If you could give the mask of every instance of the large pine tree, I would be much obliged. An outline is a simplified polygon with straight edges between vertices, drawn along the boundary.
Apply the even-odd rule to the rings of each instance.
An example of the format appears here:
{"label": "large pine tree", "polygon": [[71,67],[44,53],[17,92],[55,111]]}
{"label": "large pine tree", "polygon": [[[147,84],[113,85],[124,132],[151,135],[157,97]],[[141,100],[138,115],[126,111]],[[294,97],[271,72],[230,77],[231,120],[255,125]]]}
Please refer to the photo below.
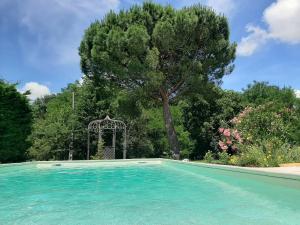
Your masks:
{"label": "large pine tree", "polygon": [[102,21],[93,23],[87,30],[80,46],[81,66],[83,71],[87,76],[96,81],[107,80],[111,81],[123,88],[138,92],[141,98],[150,97],[158,102],[162,103],[165,125],[170,146],[175,158],[179,158],[180,151],[178,139],[175,131],[170,110],[170,103],[179,97],[198,91],[203,84],[213,82],[219,82],[222,77],[232,71],[236,45],[230,43],[228,23],[225,17],[217,14],[211,9],[198,5],[177,10],[169,6],[164,7],[157,4],[147,2],[140,6],[135,6],[127,11],[121,11],[117,14],[111,11]]}

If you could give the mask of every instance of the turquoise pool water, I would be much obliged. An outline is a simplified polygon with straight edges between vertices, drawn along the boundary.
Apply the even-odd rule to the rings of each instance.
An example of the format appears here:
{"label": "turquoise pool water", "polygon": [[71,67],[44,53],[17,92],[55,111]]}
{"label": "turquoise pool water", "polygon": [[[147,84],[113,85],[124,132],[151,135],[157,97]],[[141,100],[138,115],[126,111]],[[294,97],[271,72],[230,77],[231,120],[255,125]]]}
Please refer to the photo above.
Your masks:
{"label": "turquoise pool water", "polygon": [[68,168],[64,166],[53,166],[41,168],[34,164],[16,166],[0,167],[0,224],[8,225],[13,224],[46,224],[91,225],[95,224],[112,225],[151,225],[230,224],[252,224],[261,225],[268,224],[272,225],[283,224],[300,224],[300,181],[240,173],[170,162],[164,162],[157,165],[151,165],[147,163],[122,166],[116,164],[112,166],[107,166]]}

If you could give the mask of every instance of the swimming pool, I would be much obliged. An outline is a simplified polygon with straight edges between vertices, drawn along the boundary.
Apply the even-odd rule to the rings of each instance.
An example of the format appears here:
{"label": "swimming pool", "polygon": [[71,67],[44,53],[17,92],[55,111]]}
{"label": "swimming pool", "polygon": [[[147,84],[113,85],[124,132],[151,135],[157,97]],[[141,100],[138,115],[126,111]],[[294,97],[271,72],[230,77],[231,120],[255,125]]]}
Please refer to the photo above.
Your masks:
{"label": "swimming pool", "polygon": [[291,225],[300,223],[300,179],[286,179],[225,170],[218,168],[209,168],[165,160],[129,160],[127,161],[93,162],[81,162],[67,163],[63,162],[33,163],[4,166],[0,166],[0,224],[27,224],[54,224],[91,225],[95,224],[112,225],[150,225],[231,224],[286,224]]}

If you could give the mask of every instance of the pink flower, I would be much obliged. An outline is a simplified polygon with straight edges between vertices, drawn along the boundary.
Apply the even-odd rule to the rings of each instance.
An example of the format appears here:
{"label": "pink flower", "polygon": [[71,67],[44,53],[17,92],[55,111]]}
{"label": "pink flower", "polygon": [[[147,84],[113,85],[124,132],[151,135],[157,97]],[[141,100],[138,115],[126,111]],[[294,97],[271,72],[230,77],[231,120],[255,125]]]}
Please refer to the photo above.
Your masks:
{"label": "pink flower", "polygon": [[233,142],[229,139],[227,139],[226,143],[227,145],[231,145],[232,143]]}
{"label": "pink flower", "polygon": [[230,123],[237,124],[239,120],[238,117],[235,117],[231,120],[229,121],[232,122]]}
{"label": "pink flower", "polygon": [[248,114],[254,110],[250,107],[247,107],[235,117],[231,120],[229,121],[233,124],[237,124],[241,123],[242,119]]}
{"label": "pink flower", "polygon": [[228,148],[228,146],[225,145],[220,148],[224,151],[226,151]]}
{"label": "pink flower", "polygon": [[223,134],[224,134],[225,137],[230,137],[230,129],[225,129]]}
{"label": "pink flower", "polygon": [[237,147],[234,145],[233,144],[232,149],[233,151],[237,151]]}
{"label": "pink flower", "polygon": [[234,130],[233,134],[235,139],[239,141],[240,143],[242,140],[238,131],[236,130]]}
{"label": "pink flower", "polygon": [[218,129],[219,133],[223,133],[224,132],[224,128],[220,128]]}
{"label": "pink flower", "polygon": [[228,149],[228,147],[223,141],[219,141],[219,143],[218,143],[220,148],[224,151]]}

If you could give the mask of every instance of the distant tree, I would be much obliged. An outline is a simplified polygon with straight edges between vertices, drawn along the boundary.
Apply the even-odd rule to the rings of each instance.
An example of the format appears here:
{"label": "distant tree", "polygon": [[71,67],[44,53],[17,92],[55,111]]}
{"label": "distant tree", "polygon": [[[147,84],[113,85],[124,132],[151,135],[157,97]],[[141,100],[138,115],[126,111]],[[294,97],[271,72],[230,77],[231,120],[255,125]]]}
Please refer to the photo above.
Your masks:
{"label": "distant tree", "polygon": [[71,87],[61,93],[48,97],[46,96],[42,98],[35,101],[32,106],[34,114],[34,120],[32,132],[29,139],[33,145],[29,148],[29,153],[30,157],[39,160],[52,160],[67,159],[71,136],[72,123],[74,125],[74,118],[72,114],[72,92]]}
{"label": "distant tree", "polygon": [[43,97],[39,98],[36,99],[31,106],[33,117],[33,119],[38,118],[44,118],[47,112],[47,105],[50,100],[51,102],[51,99],[55,98],[55,94],[51,94],[53,95],[47,95]]}
{"label": "distant tree", "polygon": [[288,87],[281,88],[277,86],[273,85],[271,85],[267,82],[260,82],[254,81],[253,83],[248,85],[247,88],[243,90],[243,100],[244,104],[249,105],[256,106],[271,102],[272,102],[279,107],[286,107],[290,108],[293,107],[298,104],[299,100],[297,99],[293,89],[292,89]]}
{"label": "distant tree", "polygon": [[[29,138],[32,144],[32,145],[29,149],[30,157],[38,160],[67,159],[70,147],[72,130],[74,131],[73,148],[75,150],[74,159],[86,159],[87,131],[87,125],[93,120],[101,118],[108,114],[113,115],[115,114],[116,96],[117,91],[108,87],[102,83],[102,86],[98,85],[95,87],[90,80],[84,80],[83,85],[77,82],[70,84],[59,93],[58,94],[44,97],[35,101],[32,106],[34,115],[34,120],[32,133]],[[72,91],[75,95],[75,110],[72,109]],[[97,151],[96,147],[98,143],[93,143],[94,150]]]}
{"label": "distant tree", "polygon": [[0,163],[15,162],[24,161],[26,158],[26,150],[29,146],[29,144],[26,140],[31,131],[31,123],[32,117],[30,107],[28,100],[26,96],[18,92],[15,84],[10,84],[0,79]]}
{"label": "distant tree", "polygon": [[191,153],[190,158],[195,159],[202,159],[202,158],[208,150],[215,150],[214,138],[216,134],[218,129],[222,123],[227,122],[240,112],[243,108],[242,103],[242,94],[237,92],[231,91],[225,91],[220,88],[216,87],[212,85],[208,85],[202,88],[203,92],[194,95],[188,99],[187,104],[184,108],[184,116],[185,126],[187,130],[191,133],[191,137],[196,141],[195,147]]}
{"label": "distant tree", "polygon": [[225,74],[229,74],[233,68],[233,61],[235,57],[235,44],[231,44],[229,38],[229,29],[227,20],[223,15],[218,15],[211,9],[198,5],[177,10],[169,6],[165,7],[152,3],[147,2],[140,6],[135,6],[127,11],[121,11],[117,14],[111,11],[101,22],[94,22],[87,30],[80,46],[81,66],[83,72],[90,78],[97,82],[104,80],[112,81],[119,86],[139,93],[141,98],[146,99],[151,98],[162,103],[165,127],[167,132],[168,141],[175,158],[179,158],[180,151],[179,142],[174,127],[169,104],[180,97],[199,90],[200,84],[218,82]]}

